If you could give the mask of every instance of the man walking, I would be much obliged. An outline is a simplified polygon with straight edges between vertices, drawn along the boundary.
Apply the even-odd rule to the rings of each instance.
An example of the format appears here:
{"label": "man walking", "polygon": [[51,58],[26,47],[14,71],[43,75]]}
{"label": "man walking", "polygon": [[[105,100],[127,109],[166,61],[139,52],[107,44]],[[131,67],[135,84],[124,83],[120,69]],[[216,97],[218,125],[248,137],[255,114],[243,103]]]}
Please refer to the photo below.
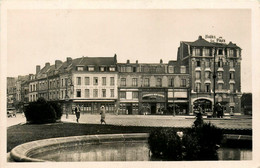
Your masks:
{"label": "man walking", "polygon": [[80,114],[80,110],[79,106],[76,106],[75,109],[75,111],[77,123],[79,122]]}
{"label": "man walking", "polygon": [[106,124],[105,119],[106,116],[105,111],[105,107],[103,106],[101,106],[101,112],[100,113],[101,117],[101,121],[100,119],[101,124],[104,123]]}

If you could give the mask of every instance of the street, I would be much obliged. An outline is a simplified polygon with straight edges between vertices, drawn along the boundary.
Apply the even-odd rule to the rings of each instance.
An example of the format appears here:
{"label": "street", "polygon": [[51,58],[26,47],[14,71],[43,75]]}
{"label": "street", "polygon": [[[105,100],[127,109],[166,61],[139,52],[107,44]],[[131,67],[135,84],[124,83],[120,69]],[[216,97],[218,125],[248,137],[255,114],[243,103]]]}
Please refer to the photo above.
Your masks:
{"label": "street", "polygon": [[[196,117],[192,116],[171,116],[151,115],[114,115],[106,114],[106,123],[112,125],[135,126],[141,126],[174,127],[190,127],[193,123]],[[204,118],[204,122],[210,122],[218,127],[222,128],[237,129],[252,129],[252,119],[247,116],[232,116],[234,117],[229,117],[221,119],[217,118],[213,119],[208,119]],[[79,121],[79,124],[100,124],[100,115],[85,114],[81,114]],[[20,114],[17,114],[17,117],[11,118],[7,118],[7,127],[18,124],[22,124],[26,122],[26,118]],[[63,115],[61,119],[62,122],[71,122],[76,123],[76,115],[69,115],[68,119],[66,119],[66,115]]]}

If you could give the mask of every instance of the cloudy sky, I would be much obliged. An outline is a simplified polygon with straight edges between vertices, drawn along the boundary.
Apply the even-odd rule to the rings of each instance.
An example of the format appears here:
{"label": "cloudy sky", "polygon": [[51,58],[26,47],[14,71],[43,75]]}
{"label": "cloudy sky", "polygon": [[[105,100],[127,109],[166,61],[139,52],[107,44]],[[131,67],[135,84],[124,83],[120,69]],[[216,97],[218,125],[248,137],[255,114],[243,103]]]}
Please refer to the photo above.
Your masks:
{"label": "cloudy sky", "polygon": [[231,41],[242,48],[242,91],[247,92],[252,91],[251,62],[251,11],[244,9],[230,9],[226,10],[222,9],[119,9],[78,9],[68,10],[64,9],[44,10],[30,10],[15,9],[7,11],[7,76],[13,76],[24,75],[35,72],[36,65],[44,66],[47,61],[54,65],[55,60],[60,60],[65,61],[67,57],[77,58],[84,56],[103,57],[112,56],[116,53],[118,57],[118,62],[126,62],[127,58],[131,62],[140,61],[138,62],[158,63],[161,58],[165,62],[177,59],[177,51],[180,41],[194,41],[201,35],[211,34],[217,36],[222,36],[227,42]]}

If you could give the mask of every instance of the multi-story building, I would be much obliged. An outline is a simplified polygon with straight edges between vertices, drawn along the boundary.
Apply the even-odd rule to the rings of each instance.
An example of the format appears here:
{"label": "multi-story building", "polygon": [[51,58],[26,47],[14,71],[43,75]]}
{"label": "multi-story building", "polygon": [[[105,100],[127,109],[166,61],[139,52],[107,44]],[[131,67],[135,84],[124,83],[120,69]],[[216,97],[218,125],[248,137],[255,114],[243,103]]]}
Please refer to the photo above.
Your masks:
{"label": "multi-story building", "polygon": [[119,76],[118,74],[119,108],[119,114],[161,114],[166,113],[171,114],[175,112],[179,114],[186,114],[188,111],[188,89],[189,81],[188,83],[189,76],[185,70],[181,71],[179,66],[174,61],[170,61],[168,64],[164,64],[162,60],[158,63],[150,64],[141,63],[141,64],[136,61],[136,63],[131,63],[128,59],[126,63],[119,63],[118,66]]}
{"label": "multi-story building", "polygon": [[[26,83],[21,84],[25,90],[30,91],[26,96],[26,91],[20,97],[28,97],[29,102],[36,101],[39,97],[43,97],[49,101],[57,101],[63,104],[63,110],[72,111],[77,104],[81,107],[81,111],[89,113],[98,113],[101,105],[104,105],[109,113],[117,111],[120,114],[193,114],[195,108],[200,104],[205,112],[212,112],[214,103],[219,102],[225,106],[225,112],[230,114],[234,113],[239,114],[241,110],[240,104],[241,90],[241,48],[231,42],[229,44],[210,42],[199,36],[198,40],[191,42],[181,41],[178,50],[177,61],[170,61],[164,64],[162,60],[158,63],[131,63],[128,59],[126,63],[117,63],[117,56],[111,57],[84,57],[73,59],[69,57],[64,62],[56,60],[54,66],[47,62],[42,69],[37,65],[35,75],[29,75],[30,80]],[[8,97],[12,100],[16,98],[10,98],[17,92],[17,88],[11,87],[15,79],[8,79]],[[213,77],[215,73],[216,78]]]}
{"label": "multi-story building", "polygon": [[[186,42],[184,41],[180,42],[180,46],[178,49],[178,56],[177,58],[178,64],[186,66],[189,72],[191,85],[190,86],[190,110],[191,112],[195,109],[198,104],[200,104],[205,112],[209,112],[213,110],[214,100],[214,96],[215,96],[215,103],[219,102],[220,103],[225,106],[225,113],[235,113],[239,114],[241,110],[241,104],[240,100],[241,96],[241,48],[235,44],[231,42],[228,44],[212,42],[208,42],[208,41],[199,36],[198,40],[191,42]],[[214,73],[216,75],[215,82],[213,77]],[[216,94],[214,95],[214,88]]]}

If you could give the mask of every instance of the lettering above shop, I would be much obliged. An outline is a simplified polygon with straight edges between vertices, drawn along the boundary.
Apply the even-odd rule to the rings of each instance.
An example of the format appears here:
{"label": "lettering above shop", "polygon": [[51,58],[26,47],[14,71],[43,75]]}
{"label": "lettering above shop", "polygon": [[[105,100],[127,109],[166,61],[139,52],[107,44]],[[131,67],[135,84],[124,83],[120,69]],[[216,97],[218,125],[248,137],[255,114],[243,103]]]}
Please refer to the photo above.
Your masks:
{"label": "lettering above shop", "polygon": [[217,38],[216,37],[215,35],[205,35],[205,39],[210,42],[217,43],[225,43],[225,38],[224,40],[221,36]]}
{"label": "lettering above shop", "polygon": [[159,94],[153,93],[155,94],[145,94],[141,97],[160,97],[164,98],[165,96],[163,94]]}

